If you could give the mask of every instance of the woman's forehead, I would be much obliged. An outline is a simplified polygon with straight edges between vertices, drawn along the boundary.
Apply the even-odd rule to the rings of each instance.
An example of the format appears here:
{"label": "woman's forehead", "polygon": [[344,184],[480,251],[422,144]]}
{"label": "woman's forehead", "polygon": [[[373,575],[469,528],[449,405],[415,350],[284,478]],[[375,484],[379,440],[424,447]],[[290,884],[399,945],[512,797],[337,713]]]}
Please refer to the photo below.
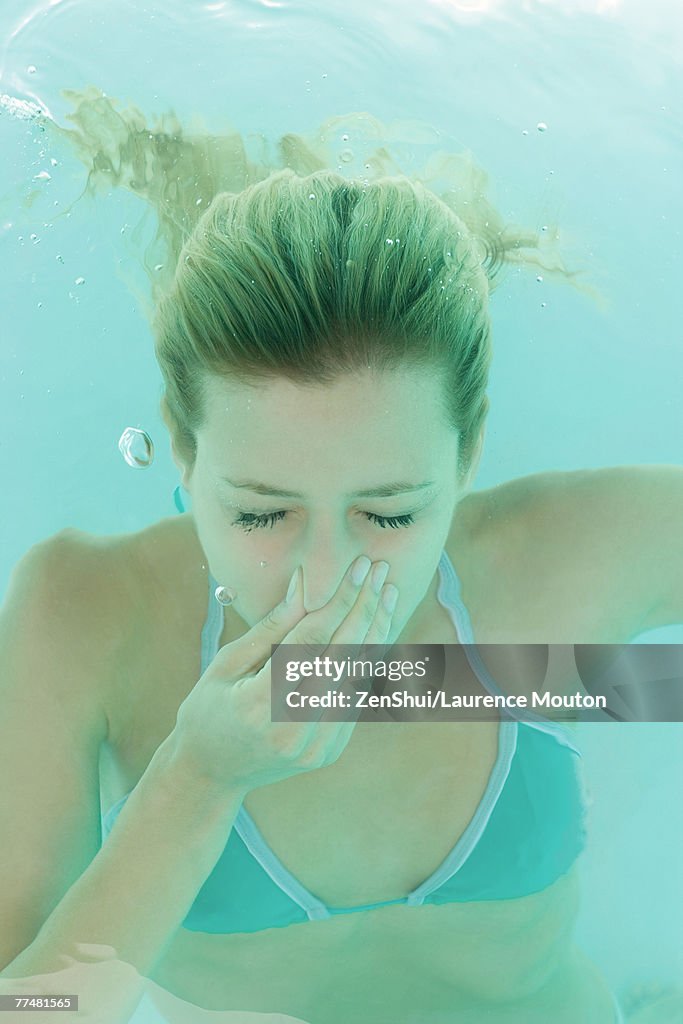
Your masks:
{"label": "woman's forehead", "polygon": [[204,394],[206,418],[218,418],[257,409],[261,415],[277,414],[285,410],[301,415],[324,416],[328,418],[335,413],[354,412],[366,409],[377,409],[384,415],[407,416],[416,403],[426,414],[439,415],[442,382],[437,373],[418,370],[374,371],[370,369],[341,375],[332,382],[323,384],[295,382],[283,377],[270,379],[254,385],[212,376],[206,379]]}

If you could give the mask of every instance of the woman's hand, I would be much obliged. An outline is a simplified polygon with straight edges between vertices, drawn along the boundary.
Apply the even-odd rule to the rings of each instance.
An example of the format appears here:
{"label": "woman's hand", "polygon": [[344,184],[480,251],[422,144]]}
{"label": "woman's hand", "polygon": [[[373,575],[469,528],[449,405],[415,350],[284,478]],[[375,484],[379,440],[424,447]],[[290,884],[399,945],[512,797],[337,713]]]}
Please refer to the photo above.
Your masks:
{"label": "woman's hand", "polygon": [[333,763],[342,754],[357,721],[328,721],[326,708],[318,721],[271,722],[271,646],[282,643],[321,646],[332,643],[356,646],[386,643],[393,616],[380,597],[397,589],[389,583],[380,594],[371,587],[376,570],[381,572],[382,564],[377,562],[359,584],[353,580],[351,568],[326,606],[306,614],[300,595],[300,570],[297,570],[297,585],[289,602],[283,601],[244,635],[222,647],[179,708],[173,735],[185,759],[206,779],[244,794],[252,789]]}

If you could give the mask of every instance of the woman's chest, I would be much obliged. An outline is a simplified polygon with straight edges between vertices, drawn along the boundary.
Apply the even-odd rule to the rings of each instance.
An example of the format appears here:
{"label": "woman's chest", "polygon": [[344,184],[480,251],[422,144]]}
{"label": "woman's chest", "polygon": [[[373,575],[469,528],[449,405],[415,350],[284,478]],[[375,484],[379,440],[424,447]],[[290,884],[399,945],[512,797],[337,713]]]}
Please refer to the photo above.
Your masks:
{"label": "woman's chest", "polygon": [[[243,804],[277,862],[328,907],[350,907],[405,897],[429,878],[459,841],[480,804],[498,753],[498,722],[410,723],[396,726],[392,723],[368,724],[355,748],[350,744],[333,766],[249,792]],[[378,729],[392,736],[376,740]]]}

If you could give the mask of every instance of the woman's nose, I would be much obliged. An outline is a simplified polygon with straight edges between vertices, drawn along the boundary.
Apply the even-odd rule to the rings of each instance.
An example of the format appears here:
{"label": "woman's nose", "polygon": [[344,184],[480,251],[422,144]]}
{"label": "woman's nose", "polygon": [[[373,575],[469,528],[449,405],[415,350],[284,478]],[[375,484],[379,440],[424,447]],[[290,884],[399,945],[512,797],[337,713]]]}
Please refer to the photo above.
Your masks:
{"label": "woman's nose", "polygon": [[303,575],[303,594],[304,606],[307,612],[315,611],[327,604],[337,591],[342,580],[357,557],[365,552],[359,551],[349,553],[333,559],[328,558],[302,559]]}

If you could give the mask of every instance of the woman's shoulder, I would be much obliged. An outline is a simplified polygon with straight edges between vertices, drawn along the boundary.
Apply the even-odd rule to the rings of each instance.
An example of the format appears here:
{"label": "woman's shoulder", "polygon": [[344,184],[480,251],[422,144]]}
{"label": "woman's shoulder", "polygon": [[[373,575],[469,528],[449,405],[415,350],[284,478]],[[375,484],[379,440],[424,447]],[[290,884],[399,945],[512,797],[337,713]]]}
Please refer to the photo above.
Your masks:
{"label": "woman's shoulder", "polygon": [[463,524],[450,539],[453,551],[465,550],[462,560],[465,589],[481,624],[495,623],[496,633],[526,638],[524,642],[589,643],[627,642],[630,637],[631,611],[624,595],[615,603],[615,588],[623,578],[623,569],[614,563],[620,556],[619,548],[610,537],[608,517],[596,515],[596,505],[586,486],[589,470],[541,471],[468,495],[463,502]]}
{"label": "woman's shoulder", "polygon": [[125,633],[122,592],[132,592],[127,558],[120,556],[126,545],[68,527],[31,544],[13,568],[2,607],[0,630],[3,653],[11,667],[8,685],[26,686],[26,681],[38,675],[43,692],[78,716],[84,727],[96,729],[99,739],[107,733],[106,688]]}
{"label": "woman's shoulder", "polygon": [[138,653],[148,651],[159,635],[159,623],[171,624],[187,619],[199,593],[204,593],[206,582],[197,536],[190,515],[161,519],[138,531],[107,535],[97,535],[69,526],[34,546],[32,556],[42,578],[59,580],[59,600],[66,609],[64,643],[71,647],[79,637],[78,650],[97,652],[98,672],[89,678],[98,696],[107,707],[108,715],[115,719],[117,704],[123,699],[120,689],[123,680],[128,679]]}
{"label": "woman's shoulder", "polygon": [[[510,555],[512,544],[516,548],[520,546],[530,549],[545,541],[558,525],[558,517],[562,512],[562,505],[558,498],[565,493],[574,479],[580,476],[580,471],[563,473],[546,471],[515,478],[476,492],[469,492],[460,503],[461,512],[454,522],[468,546],[477,546],[481,554],[487,551]],[[554,499],[552,515],[548,512]],[[542,530],[544,526],[549,527],[543,535]]]}
{"label": "woman's shoulder", "polygon": [[137,531],[107,535],[97,535],[73,528],[67,528],[47,539],[42,545],[73,579],[80,592],[86,595],[106,613],[113,614],[119,626],[128,618],[138,619],[141,613],[148,612],[173,589],[181,590],[189,584],[196,586],[199,580],[205,581],[206,568],[192,518],[188,513],[161,519]]}
{"label": "woman's shoulder", "polygon": [[94,596],[100,579],[109,582],[112,591],[108,603],[109,626],[99,619],[94,626],[99,635],[106,630],[118,632],[118,642],[110,673],[103,680],[107,717],[110,723],[109,744],[117,753],[120,770],[135,783],[158,745],[174,725],[177,708],[196,681],[200,667],[200,635],[208,604],[207,567],[191,513],[163,518],[134,533],[99,538],[84,535],[79,539],[89,566],[87,587]]}

